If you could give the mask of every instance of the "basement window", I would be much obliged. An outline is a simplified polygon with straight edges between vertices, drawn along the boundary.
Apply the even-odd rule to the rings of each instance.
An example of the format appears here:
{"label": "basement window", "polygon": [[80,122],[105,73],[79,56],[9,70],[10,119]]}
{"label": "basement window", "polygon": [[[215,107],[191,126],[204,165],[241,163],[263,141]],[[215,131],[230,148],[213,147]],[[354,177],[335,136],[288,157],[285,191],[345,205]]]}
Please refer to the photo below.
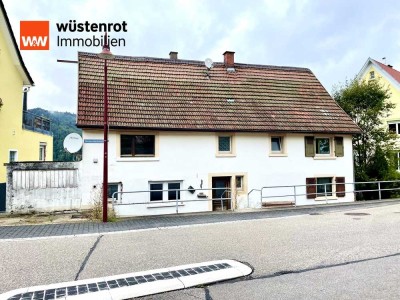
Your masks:
{"label": "basement window", "polygon": [[181,187],[181,182],[151,182],[149,183],[150,191],[150,201],[164,201],[181,199],[180,191]]}
{"label": "basement window", "polygon": [[108,183],[108,199],[112,199],[113,198],[113,194],[116,200],[120,200],[121,196],[121,194],[116,192],[122,192],[122,183],[120,182],[116,183]]}

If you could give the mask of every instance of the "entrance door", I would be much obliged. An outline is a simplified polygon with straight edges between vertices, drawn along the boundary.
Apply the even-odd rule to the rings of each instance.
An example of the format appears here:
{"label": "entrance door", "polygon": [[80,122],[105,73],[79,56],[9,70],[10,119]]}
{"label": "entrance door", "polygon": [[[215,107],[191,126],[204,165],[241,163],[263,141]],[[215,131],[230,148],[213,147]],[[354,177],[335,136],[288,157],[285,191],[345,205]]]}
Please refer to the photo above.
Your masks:
{"label": "entrance door", "polygon": [[6,183],[0,183],[0,212],[4,212],[6,209]]}
{"label": "entrance door", "polygon": [[225,200],[222,201],[223,210],[226,210],[231,209],[231,191],[226,189],[230,189],[231,185],[231,177],[213,177],[212,180],[212,184],[213,192],[212,190],[213,204],[213,211],[217,210],[221,210],[221,198]]}

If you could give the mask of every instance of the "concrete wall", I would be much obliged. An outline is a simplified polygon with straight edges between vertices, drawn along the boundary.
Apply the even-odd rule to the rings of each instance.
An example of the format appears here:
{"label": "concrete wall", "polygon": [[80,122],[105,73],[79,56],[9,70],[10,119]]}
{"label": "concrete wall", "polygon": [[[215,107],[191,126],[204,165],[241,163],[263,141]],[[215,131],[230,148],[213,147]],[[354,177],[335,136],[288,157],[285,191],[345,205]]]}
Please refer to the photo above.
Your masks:
{"label": "concrete wall", "polygon": [[81,192],[80,181],[79,162],[20,162],[18,163],[12,163],[7,165],[7,185],[6,208],[6,212],[24,212],[35,211],[37,212],[79,209],[83,208],[81,204]]}
{"label": "concrete wall", "polygon": [[[211,188],[211,181],[213,176],[232,176],[234,206],[238,208],[247,207],[247,193],[253,189],[259,189],[264,186],[285,185],[305,185],[307,177],[345,177],[346,182],[353,182],[353,169],[351,136],[344,136],[344,157],[305,157],[304,144],[304,134],[291,134],[285,135],[285,154],[274,156],[270,154],[270,135],[261,133],[234,133],[234,140],[235,155],[230,156],[216,156],[217,144],[217,133],[173,132],[166,131],[154,132],[157,136],[157,150],[156,157],[130,158],[120,157],[119,138],[121,132],[111,130],[109,138],[109,182],[121,183],[123,191],[149,190],[149,182],[180,181],[182,189],[187,189],[190,185],[196,189],[203,188]],[[102,174],[103,145],[99,143],[84,143],[83,149],[82,174],[82,203],[89,203],[101,186]],[[117,212],[121,215],[149,215],[175,213],[175,206],[167,201],[142,205],[117,206]],[[207,211],[212,209],[211,202],[180,203],[179,212]],[[145,202],[149,201],[149,193],[139,193],[137,194],[123,194],[121,203]],[[300,196],[296,199],[298,205],[325,203],[325,198],[308,200],[305,196]],[[90,130],[84,130],[83,139],[102,139],[102,131]],[[237,175],[244,176],[244,186],[242,191],[235,191],[233,179]],[[334,195],[328,198],[328,202],[343,202],[354,201],[353,194],[349,193],[344,198],[339,198]],[[260,192],[252,192],[249,201],[251,207],[260,207]],[[197,193],[182,192],[181,199],[197,199]],[[270,200],[285,200],[292,201],[294,197],[267,199]],[[150,134],[145,132],[129,132],[133,134]],[[305,194],[305,188],[299,188],[298,192]],[[212,191],[205,191],[210,200]],[[288,193],[281,189],[277,194]]]}

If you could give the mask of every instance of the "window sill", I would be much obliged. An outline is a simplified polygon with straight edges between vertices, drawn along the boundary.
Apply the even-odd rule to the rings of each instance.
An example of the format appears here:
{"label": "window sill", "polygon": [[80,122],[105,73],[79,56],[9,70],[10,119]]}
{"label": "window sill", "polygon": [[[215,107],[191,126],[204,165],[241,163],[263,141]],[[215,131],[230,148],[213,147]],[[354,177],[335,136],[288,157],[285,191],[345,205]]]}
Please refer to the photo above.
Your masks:
{"label": "window sill", "polygon": [[336,157],[334,156],[314,156],[314,160],[336,160]]}
{"label": "window sill", "polygon": [[321,201],[332,200],[338,200],[338,198],[334,196],[327,196],[329,197],[324,198],[326,197],[318,197],[313,200],[317,201]]}
{"label": "window sill", "polygon": [[269,156],[272,157],[286,157],[289,155],[286,153],[270,153]]}
{"label": "window sill", "polygon": [[223,153],[218,153],[217,152],[216,157],[236,157],[236,154],[232,153],[225,153],[227,154]]}
{"label": "window sill", "polygon": [[115,161],[120,162],[130,162],[147,161],[158,161],[161,159],[158,157],[120,157]]}
{"label": "window sill", "polygon": [[[176,202],[172,200],[170,201],[172,202],[162,202],[154,203],[147,205],[147,208],[150,209],[154,208],[171,207],[176,207]],[[178,206],[184,206],[184,203],[182,202],[178,202]]]}

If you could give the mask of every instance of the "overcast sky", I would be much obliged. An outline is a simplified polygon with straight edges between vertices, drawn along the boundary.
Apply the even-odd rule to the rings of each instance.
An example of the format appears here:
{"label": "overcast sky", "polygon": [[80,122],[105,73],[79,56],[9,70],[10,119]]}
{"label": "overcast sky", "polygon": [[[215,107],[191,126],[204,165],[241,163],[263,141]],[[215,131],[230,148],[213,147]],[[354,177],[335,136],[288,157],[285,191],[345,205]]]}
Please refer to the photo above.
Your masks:
{"label": "overcast sky", "polygon": [[100,52],[102,47],[83,48],[57,47],[57,36],[87,38],[93,35],[89,33],[61,34],[57,30],[56,23],[67,22],[72,19],[81,22],[127,22],[127,33],[109,33],[114,37],[126,39],[126,46],[111,49],[115,55],[144,56],[167,58],[170,51],[177,51],[182,59],[203,60],[208,57],[216,61],[223,61],[222,53],[228,50],[236,52],[235,62],[287,66],[306,67],[311,69],[330,94],[334,85],[355,76],[369,56],[381,62],[383,57],[387,57],[386,62],[400,70],[400,1],[302,0],[249,0],[243,1],[191,0],[106,0],[3,0],[18,43],[19,43],[19,20],[50,20],[51,42],[49,51],[21,51],[26,65],[36,83],[29,95],[29,108],[40,107],[50,110],[76,112],[77,90],[77,65],[57,63],[57,59],[77,60],[77,51]]}

